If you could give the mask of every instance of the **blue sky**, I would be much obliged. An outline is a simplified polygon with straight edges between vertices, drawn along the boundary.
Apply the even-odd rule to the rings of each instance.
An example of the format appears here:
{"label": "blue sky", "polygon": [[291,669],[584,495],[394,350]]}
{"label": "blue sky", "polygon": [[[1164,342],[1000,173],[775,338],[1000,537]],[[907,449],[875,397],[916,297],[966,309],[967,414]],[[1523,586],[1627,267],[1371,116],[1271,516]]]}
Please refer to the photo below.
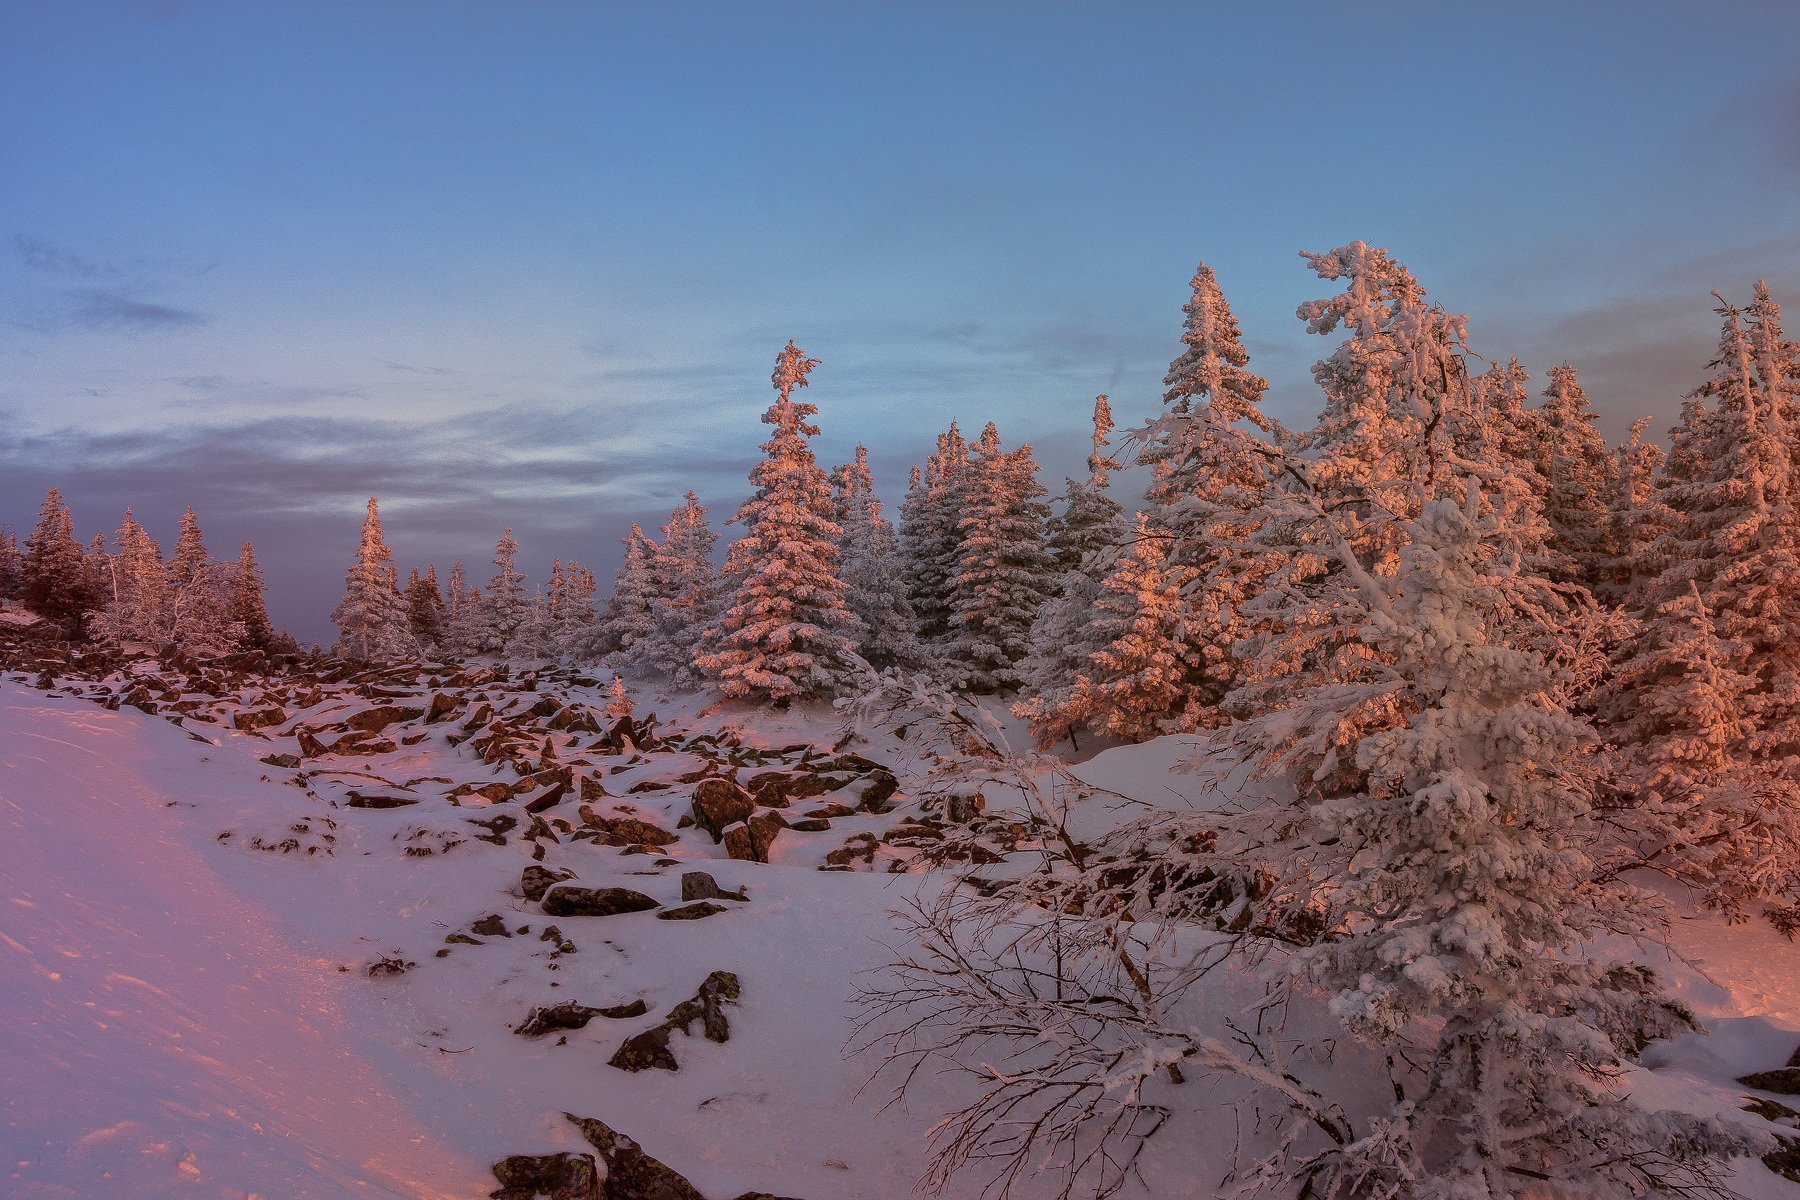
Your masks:
{"label": "blue sky", "polygon": [[0,13],[0,521],[28,530],[46,485],[63,487],[83,535],[115,529],[127,503],[168,544],[182,506],[193,502],[217,554],[254,538],[270,575],[274,616],[305,638],[323,637],[369,494],[377,494],[401,565],[464,558],[481,578],[502,525],[516,528],[528,571],[574,556],[610,575],[628,522],[658,523],[691,485],[723,520],[746,494],[773,357],[789,336],[824,362],[814,379],[828,465],[865,440],[888,498],[951,418],[1038,445],[1052,490],[1078,463],[1091,396],[1106,390],[1125,425],[1154,413],[1195,262],[1214,264],[1283,419],[1303,425],[1317,403],[1306,369],[1329,345],[1302,332],[1294,306],[1330,290],[1297,257],[1360,237],[1393,250],[1446,307],[1469,314],[1473,349],[1532,371],[1572,359],[1615,437],[1640,413],[1666,424],[1717,338],[1711,289],[1741,301],[1759,276],[1792,305],[1800,290],[1800,6],[1779,3],[1418,5],[980,4],[128,3],[10,0]]}

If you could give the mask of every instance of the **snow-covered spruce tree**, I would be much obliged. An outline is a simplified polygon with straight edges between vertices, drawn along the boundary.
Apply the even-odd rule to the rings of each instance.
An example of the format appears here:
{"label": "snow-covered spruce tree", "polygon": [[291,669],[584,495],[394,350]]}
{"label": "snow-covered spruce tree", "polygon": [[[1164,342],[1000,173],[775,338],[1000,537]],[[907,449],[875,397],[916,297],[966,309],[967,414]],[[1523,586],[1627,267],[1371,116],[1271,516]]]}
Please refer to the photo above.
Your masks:
{"label": "snow-covered spruce tree", "polygon": [[469,583],[463,563],[459,560],[453,565],[446,602],[447,612],[444,636],[439,651],[453,658],[466,658],[480,653],[487,624],[485,599],[480,590]]}
{"label": "snow-covered spruce tree", "polygon": [[80,542],[76,541],[72,516],[59,491],[53,487],[47,491],[36,526],[27,539],[21,566],[21,599],[32,612],[59,625],[70,637],[82,637],[87,616],[104,604],[106,594]]}
{"label": "snow-covered spruce tree", "polygon": [[1620,549],[1612,543],[1607,500],[1616,488],[1616,466],[1573,367],[1566,362],[1551,369],[1540,413],[1543,442],[1541,454],[1548,482],[1543,510],[1550,527],[1554,578],[1581,583],[1592,591],[1599,590]]}
{"label": "snow-covered spruce tree", "polygon": [[[1555,665],[1518,646],[1517,599],[1547,584],[1517,575],[1516,560],[1471,482],[1461,504],[1445,494],[1407,522],[1396,573],[1387,579],[1345,564],[1368,594],[1370,618],[1360,636],[1387,666],[1387,688],[1404,695],[1405,721],[1367,734],[1353,748],[1367,783],[1343,794],[1273,808],[1220,837],[1221,854],[1249,853],[1270,876],[1268,921],[1315,920],[1321,935],[1292,957],[1290,979],[1324,990],[1344,1028],[1393,1062],[1394,1108],[1359,1137],[1311,1150],[1292,1140],[1259,1166],[1252,1181],[1321,1197],[1509,1198],[1529,1179],[1560,1195],[1719,1194],[1723,1162],[1749,1148],[1750,1139],[1722,1122],[1636,1108],[1614,1082],[1644,1042],[1694,1027],[1644,967],[1595,960],[1574,951],[1603,935],[1648,933],[1652,903],[1622,887],[1595,882],[1592,730],[1556,702]],[[1238,740],[1293,783],[1286,724],[1264,720]]]}
{"label": "snow-covered spruce tree", "polygon": [[444,642],[448,620],[446,605],[433,563],[421,575],[415,568],[410,574],[405,593],[414,639],[423,651],[436,652]]}
{"label": "snow-covered spruce tree", "polygon": [[1111,473],[1121,466],[1108,450],[1113,421],[1107,396],[1096,397],[1088,479],[1066,481],[1063,511],[1049,522],[1049,545],[1059,572],[1054,595],[1041,606],[1030,631],[1030,651],[1018,667],[1022,695],[1013,712],[1029,721],[1038,745],[1046,748],[1066,736],[1074,743],[1077,731],[1086,724],[1092,704],[1088,677],[1093,655],[1107,644],[1094,619],[1102,591],[1101,581],[1110,571],[1124,533],[1120,507],[1109,495]]}
{"label": "snow-covered spruce tree", "polygon": [[1644,439],[1644,433],[1652,418],[1644,417],[1634,422],[1624,443],[1614,450],[1615,466],[1607,499],[1608,541],[1615,553],[1607,564],[1596,594],[1608,604],[1639,607],[1644,587],[1659,572],[1653,561],[1653,547],[1673,522],[1673,515],[1660,499],[1659,482],[1664,473],[1666,454],[1662,447]]}
{"label": "snow-covered spruce tree", "polygon": [[1553,531],[1543,512],[1551,490],[1549,450],[1544,441],[1542,413],[1530,406],[1528,386],[1531,377],[1514,358],[1504,364],[1496,363],[1470,381],[1467,405],[1445,411],[1442,421],[1448,429],[1449,466],[1480,481],[1483,501],[1533,571],[1562,579],[1551,544]]}
{"label": "snow-covered spruce tree", "polygon": [[593,572],[583,564],[571,561],[563,565],[560,593],[552,591],[551,604],[550,652],[557,657],[581,661],[597,657],[596,643],[598,635],[595,601],[597,585]]}
{"label": "snow-covered spruce tree", "polygon": [[99,639],[114,645],[133,641],[160,649],[170,640],[170,597],[167,575],[159,548],[127,507],[121,526],[114,538],[115,551],[107,557],[105,604],[90,620],[91,633]]}
{"label": "snow-covered spruce tree", "polygon": [[1191,711],[1205,701],[1192,685],[1203,669],[1194,648],[1184,636],[1184,592],[1192,570],[1169,563],[1171,539],[1139,513],[1130,546],[1104,580],[1091,617],[1096,639],[1102,642],[1085,673],[1090,725],[1128,741],[1142,741],[1173,731],[1194,729],[1206,723],[1204,714]]}
{"label": "snow-covered spruce tree", "polygon": [[1350,336],[1312,370],[1327,394],[1321,422],[1303,439],[1308,460],[1303,476],[1270,450],[1262,454],[1267,480],[1263,518],[1253,535],[1261,574],[1256,594],[1241,605],[1247,621],[1237,685],[1222,703],[1233,715],[1263,717],[1292,708],[1300,696],[1329,695],[1337,708],[1335,725],[1296,727],[1289,746],[1324,792],[1358,785],[1363,771],[1350,751],[1367,733],[1402,722],[1401,696],[1388,687],[1389,667],[1360,635],[1368,610],[1361,575],[1391,576],[1411,518],[1461,460],[1452,452],[1453,427],[1442,418],[1480,403],[1462,365],[1464,319],[1429,304],[1413,275],[1383,252],[1356,241],[1328,254],[1306,256],[1322,278],[1349,280],[1344,294],[1303,304],[1298,311],[1312,333],[1329,334],[1343,326]]}
{"label": "snow-covered spruce tree", "polygon": [[634,522],[623,541],[624,555],[620,569],[615,576],[612,593],[603,622],[603,645],[609,665],[637,670],[647,669],[655,635],[655,603],[664,590],[661,578],[662,557],[660,547]]}
{"label": "snow-covered spruce tree", "polygon": [[[1753,732],[1745,707],[1758,682],[1735,666],[1747,656],[1746,646],[1721,639],[1695,583],[1641,622],[1602,691],[1601,706],[1612,718],[1607,735],[1619,745],[1612,787],[1628,795],[1628,839],[1614,870],[1644,865],[1670,873],[1698,888],[1704,903],[1734,919],[1746,919],[1765,900],[1800,896],[1800,823],[1791,818],[1800,808],[1796,781],[1743,756],[1742,748]],[[1800,927],[1800,910],[1788,899],[1771,913],[1780,927]]]}
{"label": "snow-covered spruce tree", "polygon": [[944,649],[952,671],[969,689],[983,693],[1015,688],[1021,683],[1017,665],[1029,654],[1031,625],[1055,586],[1055,564],[1047,542],[1048,503],[1029,444],[1010,452],[1003,449],[995,425],[989,421],[977,442],[967,472],[966,506],[961,519],[962,551],[954,581],[951,635]]}
{"label": "snow-covered spruce tree", "polygon": [[1169,563],[1187,578],[1181,636],[1185,644],[1181,658],[1197,665],[1185,708],[1202,724],[1215,725],[1223,718],[1217,707],[1240,681],[1243,669],[1235,648],[1254,628],[1245,604],[1265,589],[1265,581],[1294,558],[1285,529],[1267,526],[1268,458],[1272,444],[1287,436],[1259,408],[1268,383],[1248,369],[1249,357],[1236,320],[1210,266],[1201,263],[1191,283],[1191,298],[1184,308],[1183,347],[1165,375],[1164,414],[1134,434],[1142,442],[1137,461],[1153,466],[1154,475],[1146,496],[1148,523],[1171,541]]}
{"label": "snow-covered spruce tree", "polygon": [[341,634],[334,650],[345,657],[368,661],[403,658],[415,652],[408,609],[398,587],[397,573],[390,548],[386,545],[375,498],[370,499],[357,555],[347,573],[345,594],[330,616]]}
{"label": "snow-covered spruce tree", "polygon": [[173,556],[167,568],[169,640],[189,654],[209,656],[228,652],[236,647],[242,632],[231,627],[231,603],[234,575],[231,565],[210,560],[196,516],[191,506],[184,511]]}
{"label": "snow-covered spruce tree", "polygon": [[0,526],[0,602],[18,599],[22,585],[23,555],[18,543],[16,535],[10,527]]}
{"label": "snow-covered spruce tree", "polygon": [[938,436],[937,446],[922,470],[915,468],[901,508],[901,538],[905,576],[909,585],[908,599],[916,615],[920,644],[936,651],[950,637],[963,537],[960,521],[966,508],[970,457],[966,441],[954,420],[948,430]]}
{"label": "snow-covered spruce tree", "polygon": [[251,542],[247,540],[242,547],[234,576],[231,597],[230,622],[238,632],[238,650],[272,651],[280,648],[288,635],[276,633],[266,609],[266,585]]}
{"label": "snow-covered spruce tree", "polygon": [[[1642,555],[1658,573],[1643,587],[1639,634],[1627,647],[1603,715],[1642,791],[1636,796],[1649,845],[1668,837],[1656,865],[1693,869],[1710,899],[1735,914],[1763,906],[1782,929],[1800,927],[1800,650],[1792,633],[1800,624],[1800,510],[1780,388],[1766,387],[1742,312],[1721,302],[1722,332],[1713,378],[1691,394],[1657,498],[1668,511],[1668,525]],[[1703,739],[1725,739],[1717,760],[1697,765],[1700,782],[1670,776],[1657,765],[1676,748],[1643,741],[1694,733]],[[1720,712],[1709,688],[1742,686],[1733,708]],[[1679,798],[1697,809],[1679,818],[1665,812]],[[1706,682],[1723,669],[1735,683]]]}
{"label": "snow-covered spruce tree", "polygon": [[493,563],[496,570],[486,590],[479,653],[504,654],[511,653],[514,641],[529,616],[530,598],[526,590],[525,578],[516,567],[518,544],[510,528],[505,528],[498,542]]}
{"label": "snow-covered spruce tree", "polygon": [[731,520],[746,527],[744,535],[730,547],[725,568],[729,596],[706,652],[695,663],[728,697],[754,697],[783,704],[790,700],[834,693],[843,685],[852,666],[857,627],[839,571],[841,529],[834,520],[829,478],[816,463],[807,439],[820,432],[808,419],[817,413],[816,406],[792,398],[818,364],[790,341],[777,359],[772,379],[778,398],[761,419],[776,431],[761,447],[766,457],[749,474],[756,491]]}
{"label": "snow-covered spruce tree", "polygon": [[708,518],[708,509],[699,503],[696,493],[690,490],[662,528],[654,577],[657,590],[650,604],[652,629],[647,643],[644,666],[668,678],[677,687],[695,687],[703,680],[693,661],[706,631],[717,622],[722,600],[722,580],[714,557],[718,536]]}
{"label": "snow-covered spruce tree", "polygon": [[842,529],[840,573],[846,585],[846,603],[857,619],[861,630],[856,651],[875,667],[897,666],[914,667],[921,665],[925,656],[916,634],[917,618],[908,599],[896,534],[873,490],[873,480],[865,446],[857,445],[853,462],[839,467],[832,473],[836,519]]}

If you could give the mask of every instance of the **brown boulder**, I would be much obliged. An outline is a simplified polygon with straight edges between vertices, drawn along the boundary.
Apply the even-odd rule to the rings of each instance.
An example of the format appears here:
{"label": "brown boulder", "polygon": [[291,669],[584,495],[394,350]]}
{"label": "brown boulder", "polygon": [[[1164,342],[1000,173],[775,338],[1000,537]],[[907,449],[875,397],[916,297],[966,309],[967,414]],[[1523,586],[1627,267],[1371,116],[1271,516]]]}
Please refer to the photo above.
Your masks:
{"label": "brown boulder", "polygon": [[541,903],[544,913],[553,916],[608,916],[649,910],[660,906],[654,899],[630,889],[614,887],[588,888],[564,884],[553,887],[543,895]]}
{"label": "brown boulder", "polygon": [[717,843],[723,839],[725,826],[748,819],[755,811],[755,801],[751,794],[731,780],[718,777],[703,780],[695,786],[692,801],[692,810],[695,823],[709,832]]}

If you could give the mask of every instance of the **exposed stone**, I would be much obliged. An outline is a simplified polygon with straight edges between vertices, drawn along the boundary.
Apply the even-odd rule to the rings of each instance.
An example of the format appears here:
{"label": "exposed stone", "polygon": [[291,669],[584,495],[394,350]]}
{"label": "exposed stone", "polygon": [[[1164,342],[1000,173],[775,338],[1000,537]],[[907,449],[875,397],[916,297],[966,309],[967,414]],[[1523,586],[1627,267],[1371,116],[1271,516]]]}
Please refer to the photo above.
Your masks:
{"label": "exposed stone", "polygon": [[599,888],[578,887],[567,884],[553,887],[541,897],[543,911],[550,916],[607,916],[648,910],[659,907],[658,902],[648,896],[630,889],[613,887]]}
{"label": "exposed stone", "polygon": [[870,774],[868,781],[861,790],[858,796],[859,806],[866,811],[881,811],[888,801],[898,790],[898,780],[892,773],[884,769],[880,769]]}
{"label": "exposed stone", "polygon": [[666,1025],[659,1025],[627,1039],[609,1060],[610,1066],[632,1073],[653,1069],[676,1071],[680,1068],[669,1046],[672,1029]]}
{"label": "exposed stone", "polygon": [[284,753],[278,753],[266,756],[260,759],[264,764],[286,769],[297,769],[301,764],[302,760],[296,755]]}
{"label": "exposed stone", "polygon": [[797,832],[825,832],[831,829],[830,821],[822,818],[808,818],[797,821],[791,822],[787,827]]}
{"label": "exposed stone", "polygon": [[390,809],[410,806],[419,803],[418,798],[387,795],[368,795],[352,790],[347,793],[345,805],[352,808],[377,809]]}
{"label": "exposed stone", "polygon": [[542,1197],[552,1200],[608,1200],[608,1195],[601,1190],[596,1161],[593,1155],[563,1152],[541,1156],[513,1155],[494,1164],[492,1170],[502,1187],[490,1194],[491,1200],[537,1200]]}
{"label": "exposed stone", "polygon": [[730,900],[742,902],[748,899],[742,891],[726,891],[720,887],[710,873],[702,871],[687,871],[681,875],[681,897],[684,902],[707,900]]}
{"label": "exposed stone", "polygon": [[534,1038],[555,1030],[578,1030],[584,1028],[593,1018],[603,1015],[601,1010],[570,1001],[553,1006],[535,1008],[524,1022],[512,1031],[519,1036]]}
{"label": "exposed stone", "polygon": [[267,728],[284,723],[288,718],[288,714],[278,707],[241,711],[233,716],[233,726],[240,731],[254,731]]}
{"label": "exposed stone", "polygon": [[778,834],[787,827],[786,821],[775,811],[756,813],[746,822],[732,826],[725,831],[724,843],[729,857],[737,860],[767,863],[769,851]]}
{"label": "exposed stone", "polygon": [[520,886],[522,894],[526,899],[534,902],[542,899],[549,888],[558,883],[576,878],[573,873],[565,870],[552,870],[536,864],[524,868],[521,875]]}
{"label": "exposed stone", "polygon": [[1800,1067],[1785,1067],[1779,1069],[1750,1074],[1739,1078],[1738,1082],[1745,1086],[1759,1090],[1790,1095],[1800,1095]]}
{"label": "exposed stone", "polygon": [[751,794],[731,780],[719,776],[701,781],[696,785],[692,800],[692,810],[695,823],[709,832],[717,843],[722,840],[725,828],[735,822],[744,821],[755,812],[755,801]]}
{"label": "exposed stone", "polygon": [[660,920],[693,920],[700,919],[726,911],[725,906],[703,901],[671,909],[664,909],[657,914]]}
{"label": "exposed stone", "polygon": [[459,699],[448,693],[439,692],[433,695],[425,714],[424,721],[428,724],[436,723],[450,717],[460,705]]}
{"label": "exposed stone", "polygon": [[383,705],[353,713],[343,721],[348,729],[378,734],[389,725],[399,721],[415,720],[424,715],[425,709],[392,705]]}
{"label": "exposed stone", "polygon": [[737,975],[727,971],[714,971],[707,977],[694,997],[675,1006],[665,1020],[665,1025],[689,1033],[689,1026],[695,1021],[701,1021],[705,1036],[710,1040],[721,1044],[729,1039],[729,1026],[723,1010],[723,1004],[740,1000],[740,985]]}
{"label": "exposed stone", "polygon": [[646,1153],[634,1140],[598,1120],[565,1114],[600,1155],[606,1167],[605,1200],[705,1200],[702,1194],[679,1173]]}
{"label": "exposed stone", "polygon": [[503,918],[498,913],[487,916],[473,923],[470,928],[472,933],[482,936],[512,937],[512,933],[507,927]]}

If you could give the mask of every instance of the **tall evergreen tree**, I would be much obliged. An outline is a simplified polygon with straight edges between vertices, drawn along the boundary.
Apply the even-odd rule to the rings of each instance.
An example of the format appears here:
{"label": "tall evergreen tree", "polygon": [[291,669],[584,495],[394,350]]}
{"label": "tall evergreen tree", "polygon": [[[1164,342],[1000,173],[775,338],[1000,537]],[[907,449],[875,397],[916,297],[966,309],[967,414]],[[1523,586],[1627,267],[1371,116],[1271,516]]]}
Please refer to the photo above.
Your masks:
{"label": "tall evergreen tree", "polygon": [[1010,452],[1003,450],[996,426],[989,421],[977,443],[966,472],[965,506],[960,522],[962,551],[955,577],[950,637],[945,648],[953,669],[967,687],[982,693],[1014,688],[1021,682],[1018,666],[1030,653],[1032,623],[1055,585],[1054,564],[1047,541],[1048,507],[1029,444]]}
{"label": "tall evergreen tree", "polygon": [[1108,450],[1113,421],[1107,396],[1096,397],[1088,479],[1066,482],[1065,509],[1049,523],[1049,544],[1059,571],[1054,595],[1039,610],[1030,630],[1030,651],[1018,667],[1022,695],[1013,712],[1029,721],[1034,737],[1043,748],[1074,734],[1086,724],[1092,709],[1091,658],[1110,641],[1094,619],[1103,592],[1102,581],[1110,572],[1124,534],[1119,505],[1108,494],[1112,473],[1121,466]]}
{"label": "tall evergreen tree", "polygon": [[808,420],[818,412],[816,406],[792,398],[818,364],[790,342],[778,357],[772,380],[779,398],[762,417],[776,432],[761,446],[766,456],[749,475],[756,491],[732,519],[746,531],[729,549],[725,572],[731,592],[708,651],[696,663],[728,696],[765,698],[778,702],[836,692],[846,677],[854,650],[855,617],[847,607],[838,546],[842,531],[834,520],[829,478],[817,465],[807,440],[820,430]]}
{"label": "tall evergreen tree", "polygon": [[1573,367],[1566,362],[1551,369],[1540,414],[1543,430],[1542,459],[1546,465],[1547,487],[1543,510],[1550,527],[1554,578],[1583,584],[1593,591],[1602,590],[1609,567],[1620,551],[1613,541],[1607,501],[1617,485],[1613,476],[1617,468]]}
{"label": "tall evergreen tree", "polygon": [[231,624],[238,630],[239,648],[249,650],[271,651],[280,648],[283,636],[276,633],[266,610],[266,585],[251,542],[246,541],[241,550],[232,591]]}
{"label": "tall evergreen tree", "polygon": [[917,618],[908,598],[895,530],[883,513],[881,501],[874,495],[872,474],[865,446],[857,445],[854,460],[833,472],[836,518],[842,529],[841,573],[847,588],[847,605],[858,620],[858,653],[877,668],[895,665],[918,667],[926,657],[916,635]]}
{"label": "tall evergreen tree", "polygon": [[416,646],[411,632],[410,615],[398,585],[397,572],[381,526],[376,499],[371,496],[356,557],[347,573],[345,594],[330,616],[341,632],[336,651],[352,659],[371,661],[403,658],[415,652]]}
{"label": "tall evergreen tree", "polygon": [[114,538],[115,552],[107,557],[105,602],[90,622],[92,633],[110,643],[139,642],[159,649],[171,640],[171,595],[160,549],[127,507],[121,526]]}
{"label": "tall evergreen tree", "polygon": [[916,630],[921,644],[933,649],[941,646],[950,635],[963,538],[960,520],[966,508],[970,459],[967,443],[954,420],[948,430],[938,436],[936,449],[921,471],[915,468],[908,492],[901,506],[901,535],[905,576],[909,585],[908,600],[917,618]]}
{"label": "tall evergreen tree", "polygon": [[604,622],[604,643],[609,664],[648,670],[656,627],[655,605],[662,592],[660,547],[634,522],[623,542],[625,549],[623,561],[616,575]]}
{"label": "tall evergreen tree", "polygon": [[41,617],[57,623],[72,637],[82,636],[86,617],[103,603],[105,595],[81,545],[75,538],[72,515],[56,487],[48,489],[37,524],[26,543],[21,569],[21,598],[29,609]]}
{"label": "tall evergreen tree", "polygon": [[714,554],[718,538],[696,493],[690,490],[662,528],[653,578],[657,590],[651,601],[652,630],[646,654],[649,668],[669,678],[678,687],[698,686],[702,678],[694,664],[695,652],[718,617],[722,601],[722,582]]}
{"label": "tall evergreen tree", "polygon": [[1193,729],[1205,722],[1204,715],[1189,711],[1206,700],[1191,684],[1201,670],[1194,647],[1183,635],[1184,589],[1190,569],[1170,563],[1171,538],[1158,532],[1139,513],[1131,545],[1105,579],[1095,605],[1093,622],[1100,645],[1084,674],[1091,697],[1089,724],[1128,741],[1142,741],[1173,731]]}
{"label": "tall evergreen tree", "polygon": [[1286,433],[1260,410],[1268,382],[1251,370],[1237,321],[1210,267],[1201,263],[1191,283],[1192,295],[1184,310],[1183,347],[1165,375],[1164,413],[1144,429],[1140,461],[1152,465],[1154,474],[1146,495],[1148,524],[1155,536],[1170,539],[1168,565],[1185,580],[1184,611],[1177,635],[1186,643],[1177,657],[1193,669],[1185,711],[1205,725],[1221,721],[1220,704],[1245,679],[1237,648],[1259,624],[1246,610],[1276,572],[1295,563],[1291,530],[1269,521],[1271,454]]}
{"label": "tall evergreen tree", "polygon": [[528,618],[530,603],[525,586],[525,577],[517,570],[516,561],[518,546],[511,529],[506,528],[498,541],[493,561],[496,571],[486,591],[480,653],[503,654],[511,652],[516,637]]}
{"label": "tall evergreen tree", "polygon": [[20,596],[23,584],[23,555],[14,532],[10,527],[0,526],[0,601],[16,600]]}
{"label": "tall evergreen tree", "polygon": [[415,567],[410,573],[405,593],[408,606],[410,624],[415,641],[424,652],[436,652],[445,640],[448,617],[446,606],[433,563],[422,576]]}
{"label": "tall evergreen tree", "polygon": [[188,653],[204,656],[226,653],[236,645],[237,636],[231,627],[233,574],[227,565],[210,561],[194,510],[190,506],[184,511],[175,550],[167,570],[168,580],[170,637]]}

